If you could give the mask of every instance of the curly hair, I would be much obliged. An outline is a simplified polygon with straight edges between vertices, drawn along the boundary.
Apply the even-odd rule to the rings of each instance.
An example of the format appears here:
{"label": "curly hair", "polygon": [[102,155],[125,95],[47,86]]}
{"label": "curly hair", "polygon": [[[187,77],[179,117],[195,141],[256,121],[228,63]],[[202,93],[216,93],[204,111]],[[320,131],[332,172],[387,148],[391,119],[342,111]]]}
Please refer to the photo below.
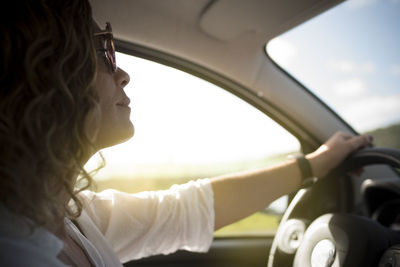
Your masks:
{"label": "curly hair", "polygon": [[[13,2],[1,11],[0,37],[2,41],[0,71],[0,201],[7,209],[30,218],[37,225],[43,226],[51,230],[56,230],[56,224],[66,216],[78,217],[83,207],[76,196],[78,192],[89,187],[92,183],[92,177],[84,170],[83,165],[94,149],[93,142],[88,124],[98,108],[98,99],[94,86],[97,60],[93,36],[92,13],[88,0],[21,0]],[[61,195],[65,195],[75,203],[72,209],[68,204]],[[76,177],[80,177],[78,183],[82,186],[76,187]]]}

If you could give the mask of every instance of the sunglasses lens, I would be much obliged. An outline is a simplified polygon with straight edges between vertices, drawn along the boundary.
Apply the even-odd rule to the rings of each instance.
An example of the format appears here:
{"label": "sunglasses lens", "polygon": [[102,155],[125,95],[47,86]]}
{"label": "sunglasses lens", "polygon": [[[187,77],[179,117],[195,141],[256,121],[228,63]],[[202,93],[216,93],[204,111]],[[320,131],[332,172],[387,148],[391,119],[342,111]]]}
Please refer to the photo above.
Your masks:
{"label": "sunglasses lens", "polygon": [[104,55],[112,72],[116,72],[117,68],[116,61],[115,48],[114,44],[112,31],[110,23],[107,22],[105,31],[99,32],[100,33],[95,33],[95,36],[101,36],[103,44],[101,45],[103,46],[101,50],[104,52]]}
{"label": "sunglasses lens", "polygon": [[117,68],[116,63],[115,49],[113,41],[111,36],[111,38],[106,39],[106,56],[109,62],[110,66],[112,70],[112,72],[115,72]]}
{"label": "sunglasses lens", "polygon": [[114,42],[111,38],[108,42],[108,47],[107,51],[108,57],[109,58],[111,67],[113,72],[115,72],[117,69],[117,63],[115,59],[115,51]]}
{"label": "sunglasses lens", "polygon": [[[112,71],[115,72],[117,68],[116,63],[115,48],[113,39],[113,35],[111,35],[107,40],[106,44],[107,48],[107,56],[109,60]],[[106,28],[107,31],[112,33],[112,31],[111,24],[108,22],[107,21]]]}

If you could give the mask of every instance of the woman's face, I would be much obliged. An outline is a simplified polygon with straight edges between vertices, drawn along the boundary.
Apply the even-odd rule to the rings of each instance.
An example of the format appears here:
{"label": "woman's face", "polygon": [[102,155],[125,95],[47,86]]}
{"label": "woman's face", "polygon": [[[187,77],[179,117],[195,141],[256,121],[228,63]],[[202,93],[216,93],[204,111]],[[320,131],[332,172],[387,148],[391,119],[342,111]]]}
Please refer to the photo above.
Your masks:
{"label": "woman's face", "polygon": [[[126,72],[119,68],[113,73],[110,69],[101,53],[98,53],[97,67],[96,88],[99,96],[100,116],[100,121],[99,130],[95,142],[95,146],[99,149],[114,145],[125,141],[132,137],[134,133],[134,128],[132,123],[130,120],[130,112],[131,110],[129,106],[130,101],[124,91],[124,87],[129,83],[130,79],[129,75]],[[101,30],[97,24],[95,26],[95,32],[99,32]],[[102,38],[101,36],[94,38]]]}

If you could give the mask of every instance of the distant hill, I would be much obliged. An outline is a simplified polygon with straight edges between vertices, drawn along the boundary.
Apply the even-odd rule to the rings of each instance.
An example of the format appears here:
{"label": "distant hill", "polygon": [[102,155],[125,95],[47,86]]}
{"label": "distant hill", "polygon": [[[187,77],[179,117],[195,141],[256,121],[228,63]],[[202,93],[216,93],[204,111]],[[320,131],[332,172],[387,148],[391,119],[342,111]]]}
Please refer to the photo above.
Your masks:
{"label": "distant hill", "polygon": [[393,148],[400,149],[400,124],[396,124],[385,128],[379,128],[375,130],[367,132],[365,133],[373,136],[374,140],[373,144],[377,147],[388,147]]}

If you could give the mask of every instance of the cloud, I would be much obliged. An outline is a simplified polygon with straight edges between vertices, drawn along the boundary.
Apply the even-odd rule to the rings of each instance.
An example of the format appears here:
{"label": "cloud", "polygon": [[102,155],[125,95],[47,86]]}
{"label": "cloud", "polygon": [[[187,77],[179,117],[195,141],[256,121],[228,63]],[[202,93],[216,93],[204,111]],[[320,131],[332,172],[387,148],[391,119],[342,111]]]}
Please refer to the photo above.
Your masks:
{"label": "cloud", "polygon": [[362,72],[370,74],[370,73],[374,73],[376,69],[375,64],[374,64],[370,62],[367,62],[363,63],[359,65],[360,69]]}
{"label": "cloud", "polygon": [[332,70],[339,72],[346,73],[363,73],[370,74],[375,72],[376,68],[374,63],[367,61],[368,62],[357,63],[353,61],[349,60],[332,60],[328,62],[328,67]]}
{"label": "cloud", "polygon": [[332,91],[337,97],[341,97],[350,98],[360,97],[365,94],[366,90],[366,84],[361,79],[357,78],[353,78],[353,79],[346,80],[335,83],[332,86],[333,91]]}
{"label": "cloud", "polygon": [[331,89],[326,96],[330,103],[334,103],[334,107],[340,112],[341,116],[360,132],[363,132],[396,123],[400,122],[400,95],[392,95],[388,94],[384,95],[380,95],[369,89],[368,83],[360,78],[353,78],[345,80],[339,81],[331,85]]}
{"label": "cloud", "polygon": [[355,63],[349,60],[337,60],[333,61],[330,61],[327,66],[334,70],[341,72],[353,72],[356,70],[356,66]]}
{"label": "cloud", "polygon": [[282,67],[287,68],[293,61],[297,53],[296,47],[293,44],[286,40],[280,37],[276,37],[278,38],[275,38],[269,42],[266,48],[268,54],[274,57],[272,58],[277,61]]}
{"label": "cloud", "polygon": [[400,76],[400,64],[395,64],[393,65],[392,65],[390,69],[390,73],[396,76]]}
{"label": "cloud", "polygon": [[352,104],[347,106],[343,113],[346,120],[348,121],[360,131],[363,132],[392,124],[400,122],[400,96],[396,95],[378,96],[368,96],[363,98],[357,99],[352,99]]}

